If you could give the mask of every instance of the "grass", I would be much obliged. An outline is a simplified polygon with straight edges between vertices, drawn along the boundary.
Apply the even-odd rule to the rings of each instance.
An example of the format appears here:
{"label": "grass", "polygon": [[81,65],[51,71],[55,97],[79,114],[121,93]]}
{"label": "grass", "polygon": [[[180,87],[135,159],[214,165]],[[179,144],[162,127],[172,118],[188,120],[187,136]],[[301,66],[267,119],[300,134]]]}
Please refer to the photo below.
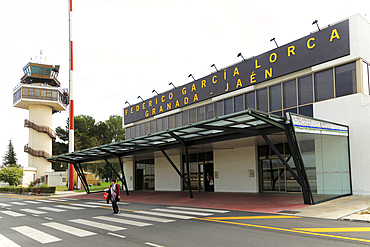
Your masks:
{"label": "grass", "polygon": [[[91,188],[90,191],[101,191],[105,189],[109,188],[109,187],[111,183],[109,182],[102,182],[101,185],[94,185],[92,190]],[[68,190],[67,186],[58,186],[57,188],[56,186],[56,191],[66,191]],[[121,187],[122,189],[122,183],[119,181],[116,183],[119,184]],[[80,192],[84,192],[85,191],[83,187],[83,185],[80,191]],[[77,190],[76,192],[78,192]]]}

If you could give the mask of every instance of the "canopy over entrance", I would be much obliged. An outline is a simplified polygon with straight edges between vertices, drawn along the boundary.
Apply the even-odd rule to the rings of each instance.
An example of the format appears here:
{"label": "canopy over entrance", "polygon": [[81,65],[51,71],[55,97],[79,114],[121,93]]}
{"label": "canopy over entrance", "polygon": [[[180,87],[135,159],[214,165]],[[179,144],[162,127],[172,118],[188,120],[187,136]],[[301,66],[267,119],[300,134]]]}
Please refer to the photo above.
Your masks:
{"label": "canopy over entrance", "polygon": [[[185,163],[189,171],[189,155],[188,148],[192,146],[255,136],[262,136],[271,149],[278,157],[281,162],[292,175],[301,187],[304,201],[305,204],[313,204],[314,202],[299,148],[294,131],[294,127],[290,120],[263,112],[252,109],[247,110],[199,122],[176,128],[118,142],[60,155],[47,158],[51,162],[59,161],[74,164],[77,172],[87,192],[90,193],[88,186],[82,170],[80,164],[93,161],[104,160],[110,165],[125,187],[127,194],[128,194],[127,184],[123,170],[123,165],[122,158],[128,156],[159,151],[162,152],[168,161],[187,185],[189,189],[189,193],[191,198],[193,197],[190,185],[190,176],[187,172],[187,178],[180,172],[167,154],[166,150],[177,148],[185,148]],[[288,144],[291,151],[295,166],[294,171],[272,143],[267,136],[279,132],[285,133]],[[121,168],[122,177],[116,172],[107,160],[112,158],[118,158]]]}

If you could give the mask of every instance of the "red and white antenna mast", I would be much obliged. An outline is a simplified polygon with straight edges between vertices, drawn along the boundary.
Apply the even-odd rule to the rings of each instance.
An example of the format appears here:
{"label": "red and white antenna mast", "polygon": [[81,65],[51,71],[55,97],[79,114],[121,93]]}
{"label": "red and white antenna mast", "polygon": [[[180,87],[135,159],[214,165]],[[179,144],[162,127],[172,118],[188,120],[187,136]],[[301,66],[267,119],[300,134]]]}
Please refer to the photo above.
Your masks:
{"label": "red and white antenna mast", "polygon": [[[68,0],[69,6],[69,61],[69,96],[70,100],[69,105],[69,153],[74,152],[74,110],[73,89],[73,51],[72,30],[72,0]],[[73,164],[68,164],[68,190],[73,190],[74,188],[74,168]]]}

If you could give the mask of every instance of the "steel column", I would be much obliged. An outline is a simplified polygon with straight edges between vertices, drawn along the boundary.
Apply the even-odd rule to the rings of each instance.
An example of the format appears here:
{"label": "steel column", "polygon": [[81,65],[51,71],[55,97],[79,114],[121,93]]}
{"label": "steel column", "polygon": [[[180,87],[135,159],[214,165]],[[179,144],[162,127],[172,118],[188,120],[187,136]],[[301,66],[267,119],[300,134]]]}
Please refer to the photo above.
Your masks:
{"label": "steel column", "polygon": [[82,175],[83,181],[84,181],[87,188],[88,194],[90,194],[90,192],[88,184],[83,170],[81,166],[81,164],[78,164],[80,171],[80,172]]}
{"label": "steel column", "polygon": [[[188,188],[190,188],[190,181],[187,181],[183,175],[178,169],[173,162],[169,157],[164,150],[161,150],[161,151],[168,161],[172,166],[184,182],[185,183],[187,184]],[[192,192],[193,191],[189,190],[190,198],[193,198]]]}
{"label": "steel column", "polygon": [[106,162],[111,168],[122,183],[124,186],[124,182],[120,175],[117,173],[113,166],[109,163],[107,159],[105,159]]}
{"label": "steel column", "polygon": [[128,187],[127,184],[124,171],[123,167],[123,163],[121,159],[121,157],[118,157],[121,169],[122,177],[122,178],[124,182],[123,184],[125,188],[127,196],[129,195]]}

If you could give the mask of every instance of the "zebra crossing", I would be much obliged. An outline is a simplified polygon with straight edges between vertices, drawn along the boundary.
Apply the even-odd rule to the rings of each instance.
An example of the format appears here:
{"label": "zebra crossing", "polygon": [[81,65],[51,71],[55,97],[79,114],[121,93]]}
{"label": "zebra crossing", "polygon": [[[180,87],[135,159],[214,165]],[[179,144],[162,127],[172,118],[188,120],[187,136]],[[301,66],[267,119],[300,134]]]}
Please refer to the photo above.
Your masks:
{"label": "zebra crossing", "polygon": [[[125,239],[126,235],[121,235],[120,231],[124,231],[132,227],[136,228],[149,227],[158,224],[165,224],[173,222],[177,220],[187,220],[202,216],[208,216],[216,214],[224,214],[230,211],[209,209],[202,208],[180,207],[171,206],[164,208],[158,207],[147,210],[140,210],[122,213],[115,215],[102,215],[92,216],[88,219],[78,218],[74,219],[70,219],[65,222],[61,223],[53,221],[30,226],[24,225],[9,228],[18,233],[39,243],[43,244],[63,241],[63,237],[68,236],[74,236],[79,238],[92,237],[102,233],[95,230],[104,230],[108,235]],[[55,205],[55,207],[47,206],[38,207],[32,211],[28,209],[23,211],[27,213],[37,213],[33,211],[43,210],[53,212],[83,209],[82,205],[92,205],[100,207],[98,202],[90,202],[79,206],[61,205]],[[16,240],[7,238],[6,233],[0,234],[0,243],[6,243],[5,246],[19,246]],[[5,217],[18,217],[27,215],[9,210],[4,210],[0,212]],[[84,229],[79,228],[84,226]]]}

